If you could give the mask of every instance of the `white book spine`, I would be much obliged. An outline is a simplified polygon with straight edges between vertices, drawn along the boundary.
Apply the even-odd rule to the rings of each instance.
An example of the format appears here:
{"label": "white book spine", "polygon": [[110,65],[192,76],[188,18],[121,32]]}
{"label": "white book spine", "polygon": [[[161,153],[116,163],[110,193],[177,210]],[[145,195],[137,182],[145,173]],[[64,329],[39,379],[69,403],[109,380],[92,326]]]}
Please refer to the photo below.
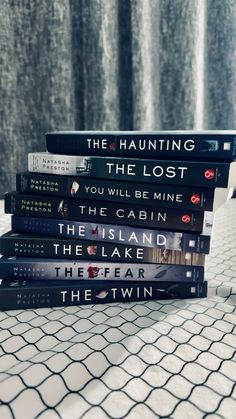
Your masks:
{"label": "white book spine", "polygon": [[162,264],[151,264],[123,263],[118,265],[117,263],[106,263],[96,261],[92,262],[72,260],[61,260],[47,259],[47,260],[35,258],[30,259],[26,258],[9,257],[7,258],[3,257],[0,260],[1,273],[4,278],[26,279],[43,279],[47,280],[51,279],[90,280],[88,279],[105,280],[129,280],[170,281],[203,280],[204,268],[199,266],[174,265]]}
{"label": "white book spine", "polygon": [[77,175],[77,167],[80,167],[82,164],[84,159],[82,157],[72,156],[68,156],[56,155],[45,152],[46,153],[28,153],[28,168],[29,172],[39,173],[43,173],[59,175],[73,175],[71,176]]}

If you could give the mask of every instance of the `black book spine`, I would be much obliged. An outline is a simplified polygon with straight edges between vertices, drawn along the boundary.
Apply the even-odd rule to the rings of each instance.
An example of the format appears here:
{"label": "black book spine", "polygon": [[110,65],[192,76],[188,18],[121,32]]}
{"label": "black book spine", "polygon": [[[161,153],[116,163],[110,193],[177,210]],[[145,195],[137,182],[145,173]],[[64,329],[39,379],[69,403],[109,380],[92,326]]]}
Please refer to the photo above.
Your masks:
{"label": "black book spine", "polygon": [[179,158],[198,159],[233,160],[236,156],[236,132],[232,133],[226,132],[221,133],[217,132],[210,133],[208,132],[197,133],[191,132],[111,132],[88,132],[54,132],[46,134],[47,148],[49,152],[61,154],[82,155],[119,156],[128,157],[130,156],[156,158],[167,158],[172,159]]}
{"label": "black book spine", "polygon": [[0,309],[5,310],[61,306],[83,305],[88,304],[119,302],[128,302],[169,299],[196,298],[202,298],[207,296],[207,282],[197,283],[187,282],[183,283],[173,282],[161,282],[155,283],[146,281],[141,282],[93,281],[89,282],[85,281],[40,281],[18,280],[3,280],[0,280]]}
{"label": "black book spine", "polygon": [[142,246],[150,248],[154,248],[201,253],[208,254],[210,249],[210,235],[194,234],[161,230],[153,230],[138,228],[134,228],[127,226],[121,226],[106,224],[97,224],[85,222],[68,221],[59,219],[40,218],[34,217],[12,216],[12,231],[16,233],[37,234],[41,235],[75,239],[89,240],[113,243]]}
{"label": "black book spine", "polygon": [[0,237],[0,254],[7,256],[31,257],[48,258],[71,259],[93,261],[124,262],[147,263],[175,264],[203,266],[205,262],[205,258],[203,254],[161,249],[119,244],[95,242],[95,241],[64,239],[60,238],[29,235],[22,235],[17,233],[9,232]]}
{"label": "black book spine", "polygon": [[66,198],[62,199],[57,197],[53,197],[41,195],[27,195],[12,192],[14,193],[7,193],[5,199],[5,212],[18,215],[55,218],[60,217],[66,219],[78,221],[106,222],[108,219],[110,224],[137,226],[151,228],[155,228],[168,229],[180,231],[191,231],[199,233],[203,232],[205,225],[205,216],[204,212],[198,211],[187,211],[179,209],[156,207],[148,207],[142,206],[99,201],[93,202],[85,200],[77,200]]}
{"label": "black book spine", "polygon": [[148,184],[132,182],[111,181],[103,180],[82,178],[78,179],[77,177],[32,173],[27,172],[16,175],[17,192],[33,194],[77,198],[82,199],[120,202],[145,205],[154,205],[177,208],[182,208],[194,210],[210,211],[213,209],[214,189],[194,187],[173,186],[154,184]]}
{"label": "black book spine", "polygon": [[230,163],[194,161],[164,160],[156,160],[125,158],[106,157],[57,155],[48,153],[30,153],[28,156],[28,168],[29,172],[38,173],[47,173],[57,175],[63,175],[101,179],[114,180],[122,180],[140,182],[188,186],[194,187],[197,186],[210,188],[221,187],[227,187]]}

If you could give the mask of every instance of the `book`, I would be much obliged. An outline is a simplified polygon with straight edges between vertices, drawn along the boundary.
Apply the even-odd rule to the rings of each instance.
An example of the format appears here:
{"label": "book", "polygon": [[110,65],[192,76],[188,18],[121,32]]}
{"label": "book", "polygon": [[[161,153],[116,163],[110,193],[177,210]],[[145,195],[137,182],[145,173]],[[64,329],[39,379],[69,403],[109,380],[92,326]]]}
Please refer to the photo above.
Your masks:
{"label": "book", "polygon": [[46,218],[17,216],[12,215],[12,231],[16,233],[37,234],[42,235],[76,239],[89,240],[113,243],[117,243],[147,247],[198,253],[208,254],[210,249],[210,236],[208,235],[160,230],[152,230],[140,228],[134,228],[127,226],[121,226],[106,224],[100,224],[85,222],[67,221],[63,219],[54,219]]}
{"label": "book", "polygon": [[150,207],[120,203],[104,202],[97,201],[93,202],[85,200],[76,200],[68,198],[55,197],[40,195],[27,195],[14,192],[10,192],[5,195],[5,213],[11,213],[17,215],[30,215],[28,216],[55,218],[59,217],[77,221],[88,221],[105,223],[108,219],[110,224],[137,226],[151,228],[169,229],[180,231],[191,231],[201,233],[208,229],[209,233],[213,222],[213,214],[209,212],[196,211],[170,208],[159,207]]}
{"label": "book", "polygon": [[92,178],[99,178],[109,180],[113,179],[118,180],[176,185],[181,185],[194,187],[196,186],[212,188],[219,187],[227,187],[230,164],[231,163],[194,161],[177,161],[142,159],[89,156],[76,156],[53,154],[46,152],[41,152],[37,153],[29,153],[28,158],[28,168],[29,172],[38,173],[47,173],[57,175],[63,175]]}
{"label": "book", "polygon": [[0,310],[6,310],[60,306],[66,306],[90,304],[103,304],[115,302],[127,302],[157,300],[170,299],[195,298],[203,298],[207,296],[207,281],[202,283],[198,282],[194,283],[190,281],[185,283],[175,282],[153,282],[144,281],[140,282],[104,281],[73,281],[68,280],[64,281],[13,280],[8,280],[0,279]]}
{"label": "book", "polygon": [[83,240],[67,239],[46,236],[15,233],[9,231],[0,237],[0,255],[8,256],[31,257],[69,259],[99,261],[122,262],[151,263],[172,264],[191,265],[204,266],[205,260],[205,255],[198,253],[194,253],[171,250],[128,245],[99,242]]}
{"label": "book", "polygon": [[141,281],[139,280],[158,281],[184,281],[188,280],[197,281],[203,281],[204,273],[204,266],[198,266],[175,265],[159,264],[152,264],[120,263],[92,261],[57,259],[27,258],[11,256],[12,257],[0,257],[0,267],[1,277],[7,279],[18,279],[63,280],[67,279],[74,280],[120,280]]}
{"label": "book", "polygon": [[128,182],[109,180],[90,179],[59,175],[43,174],[26,172],[16,174],[16,187],[18,192],[40,195],[41,194],[45,195],[67,197],[94,200],[108,201],[146,205],[154,205],[177,208],[207,211],[212,211],[214,198],[214,189],[210,188],[191,187],[187,187],[179,185],[168,185],[152,184],[133,182]]}
{"label": "book", "polygon": [[59,131],[46,133],[47,151],[54,153],[63,154],[82,155],[121,156],[125,157],[134,156],[153,158],[170,158],[168,159],[182,158],[190,160],[195,158],[212,160],[226,160],[231,161],[236,158],[236,131],[162,131],[152,132],[130,131],[105,131],[101,132],[93,131]]}

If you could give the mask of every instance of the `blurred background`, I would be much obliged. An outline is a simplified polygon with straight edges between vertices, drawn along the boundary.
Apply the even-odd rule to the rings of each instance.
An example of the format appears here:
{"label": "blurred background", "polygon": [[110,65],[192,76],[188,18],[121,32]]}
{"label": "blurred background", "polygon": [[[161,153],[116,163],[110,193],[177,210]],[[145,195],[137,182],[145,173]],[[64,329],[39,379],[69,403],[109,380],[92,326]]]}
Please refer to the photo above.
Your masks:
{"label": "blurred background", "polygon": [[15,172],[25,170],[27,166],[27,153],[31,151],[41,151],[45,150],[44,133],[49,130],[84,130],[113,130],[236,129],[236,0],[1,0],[0,7],[0,194],[14,188]]}

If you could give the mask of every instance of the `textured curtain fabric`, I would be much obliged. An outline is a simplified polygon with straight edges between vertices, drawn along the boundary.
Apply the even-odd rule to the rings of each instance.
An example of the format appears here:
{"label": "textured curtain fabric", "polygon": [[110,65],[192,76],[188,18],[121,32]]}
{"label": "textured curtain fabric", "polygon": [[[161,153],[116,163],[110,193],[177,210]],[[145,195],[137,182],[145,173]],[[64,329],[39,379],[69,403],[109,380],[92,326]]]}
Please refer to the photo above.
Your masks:
{"label": "textured curtain fabric", "polygon": [[48,130],[67,129],[122,130],[197,129],[236,129],[236,0],[29,0],[0,0],[0,160],[0,194],[14,187],[15,172],[25,170],[27,166],[27,152],[45,150],[44,132]]}

